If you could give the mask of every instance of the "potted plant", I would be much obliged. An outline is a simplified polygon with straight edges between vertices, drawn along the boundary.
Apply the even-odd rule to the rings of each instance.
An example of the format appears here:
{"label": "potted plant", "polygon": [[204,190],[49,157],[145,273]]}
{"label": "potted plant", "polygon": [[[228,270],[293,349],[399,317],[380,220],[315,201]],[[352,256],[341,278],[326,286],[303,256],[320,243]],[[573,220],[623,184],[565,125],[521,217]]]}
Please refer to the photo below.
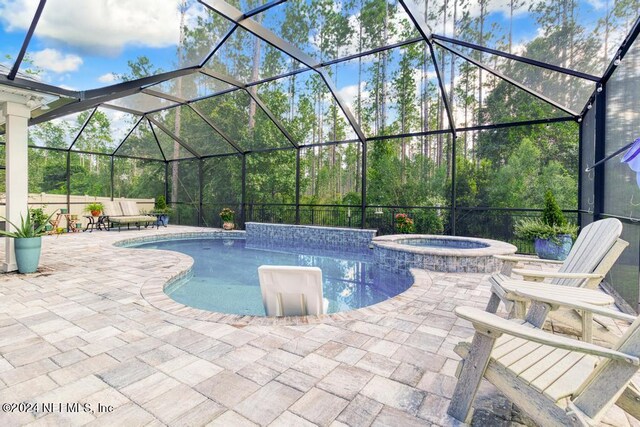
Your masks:
{"label": "potted plant", "polygon": [[86,205],[85,210],[86,212],[90,212],[92,216],[97,217],[100,215],[104,208],[103,204],[98,202],[93,202],[95,203],[90,203]]}
{"label": "potted plant", "polygon": [[567,221],[550,190],[545,193],[545,204],[541,219],[524,219],[515,224],[515,234],[521,238],[534,240],[534,248],[537,255],[542,259],[565,260],[570,251],[578,230],[578,226]]}
{"label": "potted plant", "polygon": [[234,219],[235,213],[236,212],[229,208],[223,208],[219,214],[221,219],[223,222],[223,229],[228,230],[233,230],[235,227]]}
{"label": "potted plant", "polygon": [[415,228],[413,220],[406,214],[400,213],[395,215],[395,227],[397,232],[403,234],[409,234],[415,232]]}
{"label": "potted plant", "polygon": [[29,213],[31,221],[34,227],[37,228],[44,225],[46,230],[47,226],[51,227],[51,226],[48,220],[51,219],[44,212],[44,207],[40,208],[30,208]]}
{"label": "potted plant", "polygon": [[38,266],[41,250],[41,236],[45,234],[44,229],[52,215],[45,219],[43,223],[36,227],[29,214],[25,218],[22,214],[20,227],[1,216],[5,221],[13,226],[14,231],[0,231],[0,235],[15,239],[14,243],[17,267],[20,273],[32,273],[36,271]]}
{"label": "potted plant", "polygon": [[164,195],[159,195],[155,201],[154,208],[152,213],[158,217],[158,221],[157,225],[168,226],[169,221],[169,217],[172,212],[171,208],[167,207],[166,199]]}

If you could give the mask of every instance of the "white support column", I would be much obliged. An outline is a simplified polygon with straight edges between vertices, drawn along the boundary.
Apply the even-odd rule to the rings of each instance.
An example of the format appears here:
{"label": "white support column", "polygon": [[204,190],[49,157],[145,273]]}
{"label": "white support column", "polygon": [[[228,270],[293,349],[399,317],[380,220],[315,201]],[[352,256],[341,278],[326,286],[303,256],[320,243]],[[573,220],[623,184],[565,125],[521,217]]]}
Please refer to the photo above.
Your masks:
{"label": "white support column", "polygon": [[[20,217],[28,214],[27,206],[28,202],[28,120],[30,116],[30,110],[26,105],[12,102],[7,102],[2,105],[3,114],[6,118],[6,132],[5,136],[6,142],[6,218],[16,224],[20,224]],[[5,261],[2,265],[2,270],[6,272],[17,270],[14,247],[14,239],[5,238]],[[13,229],[7,221],[6,230]]]}

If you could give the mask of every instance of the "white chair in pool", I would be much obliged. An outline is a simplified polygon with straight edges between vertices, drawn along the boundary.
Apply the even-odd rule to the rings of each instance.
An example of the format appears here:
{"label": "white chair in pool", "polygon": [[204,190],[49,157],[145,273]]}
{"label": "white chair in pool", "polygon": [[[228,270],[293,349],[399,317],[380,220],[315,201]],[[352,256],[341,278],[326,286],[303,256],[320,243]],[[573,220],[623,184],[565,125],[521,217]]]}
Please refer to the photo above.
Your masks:
{"label": "white chair in pool", "polygon": [[282,266],[264,265],[258,268],[260,284],[265,311],[267,316],[285,316],[318,315],[325,313],[329,301],[323,300],[322,275],[320,268],[316,267]]}

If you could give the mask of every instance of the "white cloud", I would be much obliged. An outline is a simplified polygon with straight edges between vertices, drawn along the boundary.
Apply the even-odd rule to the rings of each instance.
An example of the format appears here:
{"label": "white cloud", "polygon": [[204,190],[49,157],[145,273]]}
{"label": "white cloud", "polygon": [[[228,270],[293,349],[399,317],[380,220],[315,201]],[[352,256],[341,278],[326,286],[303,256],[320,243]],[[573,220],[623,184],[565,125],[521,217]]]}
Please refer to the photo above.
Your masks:
{"label": "white cloud", "polygon": [[[93,1],[89,4],[84,0],[48,0],[36,30],[36,35],[41,38],[46,38],[58,43],[96,54],[109,55],[117,55],[128,45],[160,48],[174,45],[178,43],[180,25],[179,0],[139,0]],[[28,28],[33,17],[38,0],[0,0],[0,19],[8,31],[23,30]],[[203,14],[203,6],[193,3],[187,11],[186,20],[190,21]]]}
{"label": "white cloud", "polygon": [[607,6],[606,2],[602,0],[587,0],[587,3],[591,5],[594,9],[599,10],[606,8]]}
{"label": "white cloud", "polygon": [[[355,111],[355,107],[357,102],[358,88],[358,84],[345,86],[339,89],[337,93],[347,104],[348,108],[353,112]],[[370,96],[370,91],[365,90],[366,82],[360,82],[360,91],[362,99],[365,100]]]}
{"label": "white cloud", "polygon": [[111,83],[115,81],[116,79],[116,75],[113,73],[107,73],[100,76],[99,76],[97,80],[102,83]]}
{"label": "white cloud", "polygon": [[65,54],[55,49],[48,48],[40,51],[32,52],[31,55],[34,65],[45,70],[52,71],[56,73],[62,73],[77,70],[83,62],[82,58],[74,54]]}
{"label": "white cloud", "polygon": [[[342,99],[349,100],[355,99],[357,97],[358,91],[358,84],[353,84],[355,85],[351,85],[343,87],[338,90],[338,95],[342,97]],[[363,90],[365,85],[364,81],[361,85],[361,90]]]}
{"label": "white cloud", "polygon": [[35,14],[39,0],[0,0],[0,21],[2,21],[7,31],[14,31],[23,30],[28,28]]}

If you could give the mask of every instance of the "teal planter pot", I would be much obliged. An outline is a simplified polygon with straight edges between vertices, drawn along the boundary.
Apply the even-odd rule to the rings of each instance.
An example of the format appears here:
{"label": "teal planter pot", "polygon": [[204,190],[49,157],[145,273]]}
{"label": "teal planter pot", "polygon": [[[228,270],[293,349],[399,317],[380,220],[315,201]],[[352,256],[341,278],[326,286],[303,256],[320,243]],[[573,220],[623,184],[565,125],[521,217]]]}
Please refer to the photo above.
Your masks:
{"label": "teal planter pot", "polygon": [[41,237],[35,237],[31,238],[14,238],[14,244],[16,256],[16,260],[19,273],[25,274],[26,273],[32,273],[36,271],[38,267],[41,250]]}
{"label": "teal planter pot", "polygon": [[540,239],[536,238],[534,242],[534,249],[539,258],[545,259],[565,261],[571,249],[573,241],[571,235],[560,235],[553,239]]}

